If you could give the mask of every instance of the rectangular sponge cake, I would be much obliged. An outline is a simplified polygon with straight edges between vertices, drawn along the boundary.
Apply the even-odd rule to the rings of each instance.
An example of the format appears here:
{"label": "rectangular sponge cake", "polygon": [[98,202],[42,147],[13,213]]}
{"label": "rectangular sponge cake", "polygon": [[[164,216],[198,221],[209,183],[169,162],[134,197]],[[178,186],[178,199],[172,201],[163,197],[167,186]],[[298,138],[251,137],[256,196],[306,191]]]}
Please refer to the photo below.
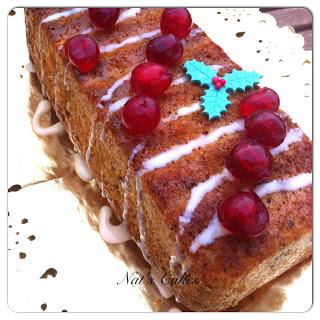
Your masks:
{"label": "rectangular sponge cake", "polygon": [[[126,220],[134,239],[143,250],[151,264],[160,274],[167,274],[174,279],[186,272],[191,279],[188,284],[173,281],[171,287],[177,300],[191,310],[198,311],[223,310],[234,305],[255,290],[311,255],[312,249],[312,189],[310,180],[312,167],[312,143],[284,112],[279,111],[286,122],[288,131],[287,138],[281,146],[273,150],[274,167],[272,176],[261,185],[250,185],[232,178],[225,168],[225,161],[233,147],[244,138],[243,121],[238,109],[239,101],[249,93],[238,92],[231,96],[232,107],[217,120],[209,121],[199,108],[199,102],[204,90],[184,77],[183,67],[184,61],[194,59],[219,68],[220,75],[240,67],[195,24],[184,44],[184,53],[179,63],[171,68],[174,78],[172,85],[158,100],[161,110],[161,122],[152,134],[144,138],[137,138],[125,131],[121,123],[121,109],[132,93],[129,80],[132,69],[146,60],[145,49],[148,41],[160,33],[159,26],[163,8],[121,9],[120,19],[112,31],[105,32],[93,30],[86,9],[45,9],[25,9],[25,16],[28,47],[32,61],[45,92],[60,120],[64,123],[70,138],[79,152],[87,161],[95,178],[118,218]],[[214,211],[225,198],[234,193],[251,187],[260,195],[270,214],[270,224],[262,235],[254,239],[240,239],[232,235],[219,235],[217,228]],[[63,45],[68,38],[79,33],[88,34],[95,39],[101,50],[100,62],[90,73],[82,74],[69,63],[64,54]]]}

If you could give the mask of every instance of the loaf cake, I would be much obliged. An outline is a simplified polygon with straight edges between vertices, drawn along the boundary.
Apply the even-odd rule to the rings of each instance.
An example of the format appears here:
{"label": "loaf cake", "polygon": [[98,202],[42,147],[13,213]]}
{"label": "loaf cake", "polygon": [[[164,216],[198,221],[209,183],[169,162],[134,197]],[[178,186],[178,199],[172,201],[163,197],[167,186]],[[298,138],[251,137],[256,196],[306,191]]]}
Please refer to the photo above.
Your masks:
{"label": "loaf cake", "polygon": [[[260,90],[257,84],[242,91],[237,90],[229,95],[230,105],[225,112],[211,119],[201,112],[200,101],[204,89],[185,74],[186,61],[200,62],[218,72],[218,78],[242,69],[195,24],[182,42],[184,51],[180,60],[169,68],[174,78],[171,85],[157,100],[160,110],[160,121],[156,128],[146,136],[135,135],[124,128],[122,109],[134,94],[130,85],[131,73],[135,67],[146,61],[146,48],[149,42],[161,34],[160,23],[164,8],[123,8],[115,25],[107,31],[98,29],[93,26],[86,8],[26,9],[25,14],[28,47],[31,59],[46,95],[67,132],[75,148],[86,162],[116,216],[123,222],[151,265],[160,275],[167,274],[172,281],[168,283],[177,301],[193,311],[220,311],[237,304],[240,300],[311,255],[312,249],[312,145],[309,139],[284,111],[278,110],[287,127],[286,137],[280,146],[271,149],[273,168],[271,174],[260,183],[234,178],[226,167],[226,160],[234,148],[246,138],[239,106],[242,100]],[[233,194],[250,189],[259,194],[271,220],[260,236],[247,238],[221,231],[217,226],[217,209],[226,198]],[[97,65],[88,72],[80,72],[69,60],[65,53],[65,42],[77,34],[88,35],[99,45],[100,53]],[[176,281],[186,273],[189,281]]]}

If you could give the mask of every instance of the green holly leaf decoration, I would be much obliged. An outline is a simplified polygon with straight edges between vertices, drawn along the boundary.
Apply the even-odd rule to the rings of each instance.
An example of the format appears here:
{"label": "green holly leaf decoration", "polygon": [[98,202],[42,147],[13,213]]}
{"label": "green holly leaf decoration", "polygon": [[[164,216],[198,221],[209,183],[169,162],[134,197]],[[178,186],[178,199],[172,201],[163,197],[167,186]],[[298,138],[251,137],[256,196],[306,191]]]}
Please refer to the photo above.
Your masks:
{"label": "green holly leaf decoration", "polygon": [[217,71],[201,62],[194,60],[184,62],[184,67],[186,75],[190,77],[192,82],[208,87],[201,99],[201,105],[204,114],[208,116],[209,120],[217,118],[220,118],[222,113],[226,112],[231,103],[228,99],[230,91],[234,93],[238,90],[244,91],[248,88],[252,88],[255,84],[259,83],[259,79],[263,76],[253,71],[249,72],[244,70],[239,71],[234,69],[223,77],[217,77]]}
{"label": "green holly leaf decoration", "polygon": [[227,106],[228,108],[231,104],[232,103],[228,100],[229,94],[226,90],[216,90],[213,85],[214,84],[210,84],[209,89],[205,90],[205,94],[201,97],[201,102],[203,102],[199,105],[203,108],[203,113],[207,115],[210,121],[211,120],[216,118],[220,118],[221,113],[227,112]]}
{"label": "green holly leaf decoration", "polygon": [[225,75],[224,78],[226,80],[227,88],[228,89],[232,90],[234,93],[237,90],[245,91],[247,87],[248,88],[253,88],[254,84],[255,84],[259,83],[259,79],[263,76],[253,71],[249,72],[244,70],[239,71],[235,69],[230,73]]}
{"label": "green holly leaf decoration", "polygon": [[200,84],[202,86],[207,85],[205,86],[209,86],[212,82],[212,78],[216,76],[217,75],[217,71],[213,70],[213,68],[209,66],[206,66],[203,62],[199,62],[195,60],[190,60],[192,61],[187,61],[184,65],[185,71],[186,69],[186,75],[190,77],[192,82]]}

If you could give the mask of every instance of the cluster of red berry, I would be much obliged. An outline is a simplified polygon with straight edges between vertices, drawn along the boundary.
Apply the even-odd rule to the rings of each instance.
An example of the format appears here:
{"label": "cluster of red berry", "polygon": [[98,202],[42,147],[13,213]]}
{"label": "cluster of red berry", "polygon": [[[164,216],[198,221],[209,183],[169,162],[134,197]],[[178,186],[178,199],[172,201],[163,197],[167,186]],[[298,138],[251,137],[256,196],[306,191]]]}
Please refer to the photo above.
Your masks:
{"label": "cluster of red berry", "polygon": [[[156,127],[160,120],[160,109],[155,99],[162,95],[171,84],[173,77],[169,67],[175,65],[180,59],[183,53],[183,44],[181,40],[189,35],[192,27],[192,19],[189,11],[185,8],[169,8],[164,10],[161,18],[160,27],[162,35],[153,39],[147,44],[146,53],[147,62],[139,65],[133,70],[130,83],[132,91],[137,95],[128,100],[123,109],[122,116],[122,123],[127,130],[134,135],[139,136],[144,136],[150,134]],[[75,35],[67,40],[64,45],[64,51],[66,56],[69,60],[80,72],[85,73],[90,71],[95,68],[99,61],[100,51],[98,46],[94,39],[87,35]],[[91,21],[96,28],[100,30],[107,30],[111,28],[116,24],[120,12],[120,8],[90,8],[89,15]]]}
{"label": "cluster of red berry", "polygon": [[183,53],[183,45],[181,40],[190,34],[192,23],[191,15],[188,10],[184,8],[169,8],[164,10],[161,18],[160,27],[162,35],[150,40],[146,48],[146,57],[148,61],[139,65],[133,70],[131,78],[131,89],[137,95],[128,100],[123,109],[122,116],[122,122],[125,128],[132,134],[136,136],[145,136],[151,133],[157,126],[160,120],[160,108],[155,99],[162,95],[168,88],[171,84],[173,76],[169,68],[177,63],[180,59]]}
{"label": "cluster of red berry", "polygon": [[[269,148],[274,148],[278,146],[284,141],[287,131],[285,122],[279,115],[275,113],[279,107],[280,101],[276,92],[269,88],[262,88],[243,99],[239,105],[240,113],[245,119],[245,127],[247,138],[235,146],[226,162],[226,166],[235,178],[249,182],[256,183],[260,183],[268,178],[272,174],[273,160]],[[234,194],[227,198],[220,206],[217,213],[219,220],[224,227],[232,233],[245,238],[251,238],[259,236],[265,229],[269,221],[269,215],[265,206],[259,196],[252,191],[242,191]]]}
{"label": "cluster of red berry", "polygon": [[226,84],[226,80],[222,78],[219,78],[218,76],[214,76],[216,77],[213,77],[212,82],[216,89],[218,90]]}

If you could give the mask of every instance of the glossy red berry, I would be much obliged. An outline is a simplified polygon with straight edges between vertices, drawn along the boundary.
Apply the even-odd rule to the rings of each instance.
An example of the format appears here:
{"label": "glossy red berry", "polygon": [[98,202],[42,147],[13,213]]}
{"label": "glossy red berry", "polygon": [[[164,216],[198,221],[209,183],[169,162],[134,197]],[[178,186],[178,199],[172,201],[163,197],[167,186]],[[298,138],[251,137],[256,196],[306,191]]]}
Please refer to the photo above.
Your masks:
{"label": "glossy red berry", "polygon": [[234,176],[240,180],[256,182],[256,183],[261,182],[268,178],[271,174],[272,169],[273,165],[273,159],[268,149],[254,140],[247,139],[238,144],[231,152],[227,160],[226,165],[229,170]]}
{"label": "glossy red berry", "polygon": [[284,140],[286,136],[286,124],[284,120],[280,116],[273,112],[269,110],[262,110],[254,113],[249,116],[245,121],[245,126],[246,132],[248,137],[254,139],[265,146],[269,148],[274,148],[280,145]]}
{"label": "glossy red berry", "polygon": [[172,81],[172,74],[170,70],[166,66],[151,62],[146,62],[138,66],[132,71],[131,80],[131,87],[135,94],[145,94],[154,97],[159,97],[170,85]]}
{"label": "glossy red berry", "polygon": [[221,82],[217,82],[215,85],[215,87],[218,91],[222,86]]}
{"label": "glossy red berry", "polygon": [[220,78],[218,76],[214,76],[216,77],[213,77],[212,82],[214,85],[220,81]]}
{"label": "glossy red berry", "polygon": [[160,111],[159,107],[154,99],[148,96],[144,95],[138,95],[128,100],[123,109],[122,116],[122,123],[127,130],[132,134],[136,136],[145,136],[149,134],[156,128],[159,123],[160,119]]}
{"label": "glossy red berry", "polygon": [[146,51],[146,56],[148,61],[159,63],[164,65],[171,66],[177,63],[180,59],[183,53],[183,46],[181,40],[172,34],[162,35],[155,38],[150,41],[147,46]]}
{"label": "glossy red berry", "polygon": [[239,110],[243,117],[247,117],[254,112],[261,110],[270,110],[275,112],[279,109],[280,101],[278,94],[273,90],[269,88],[262,88],[254,92],[242,100],[239,105]]}
{"label": "glossy red berry", "polygon": [[89,18],[96,28],[101,29],[109,29],[113,27],[117,21],[120,13],[120,9],[118,8],[89,8]]}
{"label": "glossy red berry", "polygon": [[262,200],[252,191],[245,191],[243,192],[239,192],[232,195],[225,199],[219,207],[217,212],[219,220],[223,227],[235,235],[245,238],[254,238],[260,236],[269,223],[269,214]]}
{"label": "glossy red berry", "polygon": [[182,39],[188,36],[191,30],[192,26],[192,20],[191,16],[189,12],[186,8],[166,8],[163,12],[161,19],[160,26],[162,34],[172,34],[176,36],[181,39]]}
{"label": "glossy red berry", "polygon": [[99,60],[100,51],[98,46],[93,39],[86,35],[76,35],[66,41],[65,47],[65,51],[69,60],[79,71],[84,73],[88,72],[94,68],[97,64]]}

